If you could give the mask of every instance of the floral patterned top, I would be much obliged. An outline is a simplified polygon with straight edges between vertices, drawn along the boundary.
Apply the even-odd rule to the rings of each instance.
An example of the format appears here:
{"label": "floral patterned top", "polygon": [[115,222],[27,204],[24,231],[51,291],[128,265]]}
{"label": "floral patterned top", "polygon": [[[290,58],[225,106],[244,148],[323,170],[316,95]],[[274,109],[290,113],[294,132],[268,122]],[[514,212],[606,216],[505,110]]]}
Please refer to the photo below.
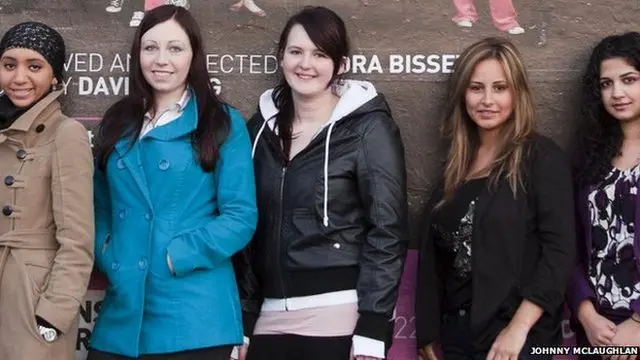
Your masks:
{"label": "floral patterned top", "polygon": [[472,299],[472,258],[473,218],[478,197],[486,183],[486,177],[467,181],[458,187],[452,199],[434,211],[432,224],[438,255],[445,259],[443,263],[447,264],[445,284],[445,307],[449,310],[456,310],[470,306]]}
{"label": "floral patterned top", "polygon": [[634,250],[635,224],[635,213],[638,190],[637,184],[640,177],[640,164],[632,168],[624,171],[615,168],[605,177],[604,181],[589,194],[588,198],[591,223],[592,247],[590,251],[590,258],[589,279],[595,290],[600,312],[617,317],[625,317],[631,316],[630,303],[640,297],[640,277],[636,268]]}

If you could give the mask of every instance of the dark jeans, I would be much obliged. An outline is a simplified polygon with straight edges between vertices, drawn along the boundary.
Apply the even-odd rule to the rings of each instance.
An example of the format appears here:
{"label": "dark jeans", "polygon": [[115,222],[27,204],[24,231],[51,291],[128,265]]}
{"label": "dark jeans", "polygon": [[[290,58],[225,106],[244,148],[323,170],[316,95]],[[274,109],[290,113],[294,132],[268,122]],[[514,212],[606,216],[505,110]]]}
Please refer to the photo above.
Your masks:
{"label": "dark jeans", "polygon": [[[485,360],[490,349],[478,349],[473,345],[472,340],[470,326],[470,316],[468,310],[460,310],[447,313],[443,316],[441,328],[441,338],[440,343],[444,360]],[[530,360],[535,358],[529,354],[529,347],[526,343],[519,356],[519,360]]]}
{"label": "dark jeans", "polygon": [[164,354],[143,355],[137,358],[133,358],[105,352],[99,351],[94,349],[90,349],[87,360],[170,360],[229,360],[233,347],[234,346],[222,346],[218,347],[214,347],[192,350],[183,351],[174,353]]}
{"label": "dark jeans", "polygon": [[332,337],[312,337],[286,334],[284,335],[256,335],[252,336],[248,349],[247,360],[348,360],[350,356],[352,341],[352,336]]}

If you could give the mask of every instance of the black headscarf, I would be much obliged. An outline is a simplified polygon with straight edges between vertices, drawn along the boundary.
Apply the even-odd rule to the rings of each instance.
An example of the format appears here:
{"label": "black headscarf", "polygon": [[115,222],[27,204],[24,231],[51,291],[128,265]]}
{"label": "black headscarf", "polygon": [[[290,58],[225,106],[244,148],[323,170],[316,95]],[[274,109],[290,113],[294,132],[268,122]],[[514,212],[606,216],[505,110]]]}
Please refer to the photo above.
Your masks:
{"label": "black headscarf", "polygon": [[0,56],[7,50],[15,48],[23,48],[32,50],[40,53],[51,66],[53,68],[53,72],[59,83],[63,81],[62,77],[63,73],[65,58],[65,44],[61,35],[54,29],[44,24],[37,22],[24,22],[14,26],[7,31],[0,41]]}
{"label": "black headscarf", "polygon": [[[53,69],[53,73],[59,84],[63,83],[63,73],[65,58],[65,44],[61,35],[54,29],[44,24],[37,22],[23,22],[9,29],[4,35],[0,41],[0,56],[7,50],[15,48],[23,48],[32,50],[37,52],[43,56]],[[27,111],[31,106],[24,108],[19,108],[14,105],[6,95],[0,95],[0,130],[9,126],[19,117]]]}

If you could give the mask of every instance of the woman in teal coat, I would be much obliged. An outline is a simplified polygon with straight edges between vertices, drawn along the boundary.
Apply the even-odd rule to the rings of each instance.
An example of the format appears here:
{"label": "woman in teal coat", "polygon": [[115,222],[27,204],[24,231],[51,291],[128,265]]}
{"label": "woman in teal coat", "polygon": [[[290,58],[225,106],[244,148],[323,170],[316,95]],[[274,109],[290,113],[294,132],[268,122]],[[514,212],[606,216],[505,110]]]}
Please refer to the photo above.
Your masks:
{"label": "woman in teal coat", "polygon": [[242,343],[241,309],[231,257],[249,242],[255,229],[257,216],[251,146],[245,123],[238,112],[218,100],[209,82],[199,29],[191,15],[183,8],[167,5],[152,10],[146,15],[136,33],[131,53],[131,94],[115,104],[107,111],[98,130],[96,153],[97,161],[95,179],[96,224],[96,264],[110,282],[92,335],[89,359],[119,359],[140,358],[228,360],[233,345]]}

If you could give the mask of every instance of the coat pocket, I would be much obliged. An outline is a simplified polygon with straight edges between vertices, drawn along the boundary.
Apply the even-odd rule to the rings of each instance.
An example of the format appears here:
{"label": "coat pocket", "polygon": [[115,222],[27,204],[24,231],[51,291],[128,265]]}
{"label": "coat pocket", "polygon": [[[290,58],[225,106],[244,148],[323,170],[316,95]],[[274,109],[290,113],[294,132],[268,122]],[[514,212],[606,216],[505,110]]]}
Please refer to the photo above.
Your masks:
{"label": "coat pocket", "polygon": [[[45,250],[35,250],[15,249],[10,253],[13,260],[7,263],[3,277],[10,277],[7,288],[11,290],[13,304],[8,318],[8,322],[12,323],[16,332],[31,335],[30,340],[24,339],[20,339],[23,345],[22,347],[30,349],[32,354],[43,354],[51,344],[48,343],[39,335],[36,320],[36,308],[40,298],[46,286],[50,272],[50,268],[45,268],[43,263],[38,261],[42,261],[48,257],[36,256],[38,252],[48,252]],[[34,358],[46,358],[39,355]],[[38,341],[37,345],[31,342]],[[24,261],[26,256],[29,261]]]}
{"label": "coat pocket", "polygon": [[50,276],[56,251],[52,250],[20,249],[14,249],[12,252],[17,262],[21,265],[26,276],[36,291],[40,294],[46,290]]}
{"label": "coat pocket", "polygon": [[297,234],[292,234],[287,253],[291,267],[310,268],[325,268],[357,265],[360,252],[360,246],[355,239],[346,239],[341,233],[324,228],[319,218],[306,209],[294,210],[292,219],[292,223]]}

